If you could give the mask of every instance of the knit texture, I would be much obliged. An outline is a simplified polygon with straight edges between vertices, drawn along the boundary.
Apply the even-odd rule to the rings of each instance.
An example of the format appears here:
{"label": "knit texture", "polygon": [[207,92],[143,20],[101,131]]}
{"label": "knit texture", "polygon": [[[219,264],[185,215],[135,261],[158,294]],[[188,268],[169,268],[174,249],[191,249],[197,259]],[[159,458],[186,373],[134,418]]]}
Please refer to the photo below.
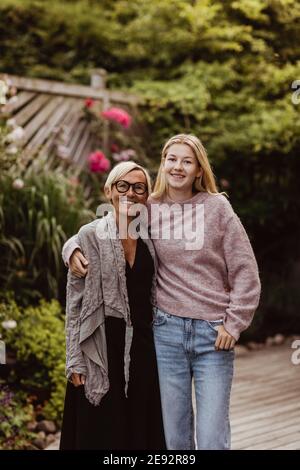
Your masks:
{"label": "knit texture", "polygon": [[[157,256],[157,307],[165,312],[178,316],[212,321],[222,319],[226,329],[235,339],[239,338],[241,332],[249,326],[259,302],[261,288],[257,263],[249,239],[241,222],[226,197],[220,194],[212,195],[206,192],[201,192],[183,203],[176,203],[174,212],[170,218],[166,207],[172,207],[173,202],[167,198],[163,202],[148,198],[148,206],[151,217],[151,236]],[[203,237],[201,248],[186,250],[186,239],[174,239],[174,229],[178,228],[178,224],[186,222],[186,218],[196,220],[196,210],[200,215],[203,210],[203,220],[198,228]],[[171,239],[163,239],[162,235],[169,224]]]}

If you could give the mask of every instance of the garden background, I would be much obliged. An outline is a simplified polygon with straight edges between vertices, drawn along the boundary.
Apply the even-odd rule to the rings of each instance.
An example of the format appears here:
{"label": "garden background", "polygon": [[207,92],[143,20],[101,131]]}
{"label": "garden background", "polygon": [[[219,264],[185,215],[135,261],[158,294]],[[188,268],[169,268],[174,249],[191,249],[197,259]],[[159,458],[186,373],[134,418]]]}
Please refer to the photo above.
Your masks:
{"label": "garden background", "polygon": [[120,117],[92,113],[98,104],[88,100],[82,100],[82,114],[93,123],[95,134],[110,126],[110,142],[100,142],[84,168],[74,176],[74,168],[58,152],[51,166],[45,168],[42,152],[30,155],[30,166],[22,158],[22,130],[12,122],[6,108],[17,99],[18,91],[6,80],[7,90],[2,83],[0,138],[0,332],[7,349],[7,365],[0,365],[0,448],[25,448],[32,439],[30,423],[35,419],[50,419],[60,424],[65,384],[64,371],[64,314],[66,271],[60,256],[63,242],[94,217],[96,207],[103,198],[102,188],[108,168],[115,162],[129,157],[147,163],[153,176],[158,168],[161,146],[167,138],[178,132],[193,133],[200,137],[208,151],[220,189],[225,191],[247,230],[257,258],[262,282],[262,298],[252,326],[241,338],[241,342],[260,342],[277,333],[288,335],[300,333],[300,254],[299,250],[300,218],[299,178],[300,174],[300,99],[295,81],[300,79],[300,4],[295,0],[130,0],[82,0],[78,1],[0,0],[0,73],[89,85],[91,69],[100,68],[107,70],[107,89],[123,91],[138,98],[137,110],[119,109]]}

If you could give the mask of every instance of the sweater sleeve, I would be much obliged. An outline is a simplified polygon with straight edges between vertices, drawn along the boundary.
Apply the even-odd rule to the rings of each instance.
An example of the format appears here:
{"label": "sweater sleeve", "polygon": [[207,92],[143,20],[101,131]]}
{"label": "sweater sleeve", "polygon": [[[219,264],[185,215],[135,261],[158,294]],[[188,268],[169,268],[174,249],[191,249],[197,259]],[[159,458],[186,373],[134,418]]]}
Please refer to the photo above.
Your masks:
{"label": "sweater sleeve", "polygon": [[80,245],[79,244],[78,234],[76,234],[66,241],[63,247],[62,252],[62,257],[64,262],[67,267],[69,266],[69,261],[71,256],[75,250],[76,249],[81,249]]}
{"label": "sweater sleeve", "polygon": [[86,366],[83,354],[81,350],[79,342],[80,328],[80,314],[85,284],[85,278],[78,278],[69,271],[68,274],[66,304],[66,375],[69,380],[73,372],[86,375]]}
{"label": "sweater sleeve", "polygon": [[246,232],[240,220],[234,212],[226,224],[223,241],[223,246],[228,275],[228,283],[230,291],[230,298],[229,305],[227,309],[224,324],[225,329],[238,341],[241,332],[249,327],[259,302],[261,287],[256,259]]}

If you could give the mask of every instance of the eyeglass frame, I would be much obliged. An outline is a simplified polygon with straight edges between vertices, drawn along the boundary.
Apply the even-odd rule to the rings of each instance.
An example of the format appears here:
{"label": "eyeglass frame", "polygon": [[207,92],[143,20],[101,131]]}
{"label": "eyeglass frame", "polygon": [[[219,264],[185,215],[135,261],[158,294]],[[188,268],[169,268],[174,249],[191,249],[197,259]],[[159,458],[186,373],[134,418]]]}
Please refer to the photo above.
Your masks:
{"label": "eyeglass frame", "polygon": [[[130,188],[132,187],[135,194],[140,195],[141,195],[145,194],[148,190],[148,185],[143,182],[130,183],[124,180],[119,180],[113,184],[112,186],[116,186],[117,191],[121,194],[124,194],[129,191]],[[145,191],[142,193],[137,193],[134,188],[134,186],[137,184],[141,184],[145,186]],[[119,191],[118,187],[117,189],[117,184],[120,182],[125,183],[128,187],[126,191]]]}

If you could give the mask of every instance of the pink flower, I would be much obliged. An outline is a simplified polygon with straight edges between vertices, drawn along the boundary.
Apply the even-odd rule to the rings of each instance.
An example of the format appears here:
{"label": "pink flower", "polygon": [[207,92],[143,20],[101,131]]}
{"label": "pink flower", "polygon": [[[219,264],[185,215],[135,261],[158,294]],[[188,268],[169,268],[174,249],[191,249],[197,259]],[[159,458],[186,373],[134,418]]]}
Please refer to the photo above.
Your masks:
{"label": "pink flower", "polygon": [[109,120],[117,122],[123,127],[126,128],[130,127],[132,121],[132,117],[124,110],[120,108],[112,107],[107,110],[102,112],[101,116]]}
{"label": "pink flower", "polygon": [[104,153],[99,150],[97,150],[89,155],[88,158],[89,165],[90,171],[94,172],[95,173],[103,173],[107,172],[110,168],[111,165],[109,160],[106,157]]}
{"label": "pink flower", "polygon": [[87,98],[85,101],[85,107],[89,109],[90,108],[94,105],[94,100],[91,98]]}

